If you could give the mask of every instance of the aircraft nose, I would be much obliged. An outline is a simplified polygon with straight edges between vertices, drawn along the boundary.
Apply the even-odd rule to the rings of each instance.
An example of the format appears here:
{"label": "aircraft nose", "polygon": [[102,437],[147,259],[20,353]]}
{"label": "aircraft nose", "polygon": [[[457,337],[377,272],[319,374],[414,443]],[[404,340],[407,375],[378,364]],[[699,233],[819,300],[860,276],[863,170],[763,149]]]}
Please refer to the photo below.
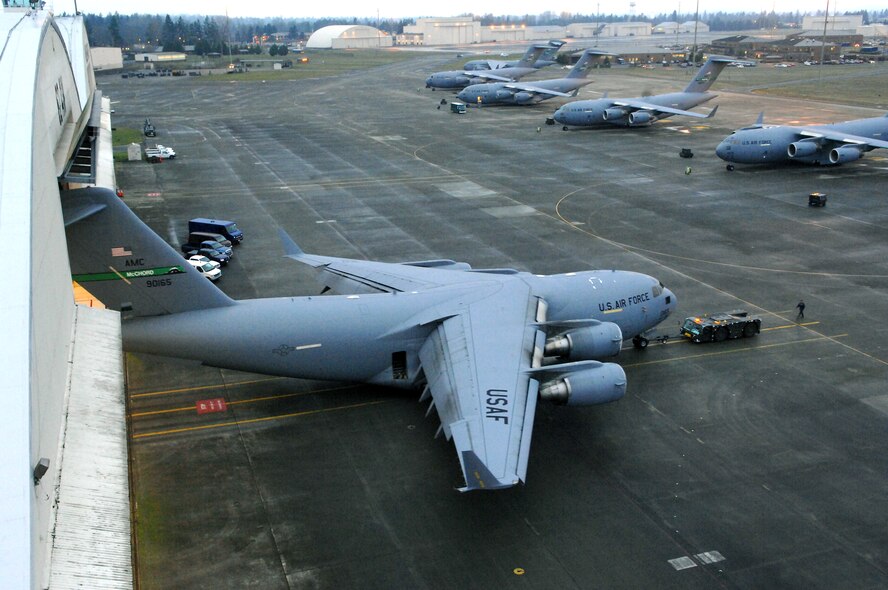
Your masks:
{"label": "aircraft nose", "polygon": [[553,115],[553,118],[556,122],[561,123],[565,123],[562,119],[564,111],[563,112],[563,107],[559,107],[555,112]]}
{"label": "aircraft nose", "polygon": [[727,144],[723,140],[717,147],[715,151],[717,156],[722,159],[726,161],[730,159],[730,153]]}

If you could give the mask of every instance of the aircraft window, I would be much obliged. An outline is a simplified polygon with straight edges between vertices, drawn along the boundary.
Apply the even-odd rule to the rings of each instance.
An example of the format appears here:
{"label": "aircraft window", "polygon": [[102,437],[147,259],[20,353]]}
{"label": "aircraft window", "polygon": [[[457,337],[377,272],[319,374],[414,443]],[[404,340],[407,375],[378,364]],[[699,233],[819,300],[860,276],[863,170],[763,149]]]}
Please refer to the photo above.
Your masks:
{"label": "aircraft window", "polygon": [[663,290],[661,286],[659,285],[655,285],[652,289],[652,294],[654,298],[658,297],[662,294]]}

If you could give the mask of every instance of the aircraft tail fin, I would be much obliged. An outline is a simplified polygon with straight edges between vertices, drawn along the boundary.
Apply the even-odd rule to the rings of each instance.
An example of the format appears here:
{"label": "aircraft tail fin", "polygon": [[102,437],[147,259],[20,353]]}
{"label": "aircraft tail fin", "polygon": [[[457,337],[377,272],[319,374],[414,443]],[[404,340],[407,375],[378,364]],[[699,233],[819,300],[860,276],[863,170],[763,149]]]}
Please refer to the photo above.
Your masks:
{"label": "aircraft tail fin", "polygon": [[687,93],[702,93],[707,91],[715,81],[724,68],[729,64],[737,61],[736,59],[728,57],[715,55],[717,56],[710,56],[694,77],[693,79],[683,91]]}
{"label": "aircraft tail fin", "polygon": [[566,76],[569,79],[586,78],[593,66],[604,57],[617,55],[609,52],[593,49],[586,49],[578,61]]}
{"label": "aircraft tail fin", "polygon": [[129,316],[154,316],[236,304],[187,262],[182,255],[146,226],[111,189],[91,187],[62,192],[61,199],[72,274],[72,278],[108,308],[123,311]]}
{"label": "aircraft tail fin", "polygon": [[538,60],[540,56],[548,47],[543,45],[535,45],[528,48],[521,60],[517,63],[517,67],[532,67],[534,63]]}
{"label": "aircraft tail fin", "polygon": [[550,40],[547,47],[540,56],[537,61],[550,61],[554,60],[557,53],[562,46],[565,45],[565,42],[558,40]]}

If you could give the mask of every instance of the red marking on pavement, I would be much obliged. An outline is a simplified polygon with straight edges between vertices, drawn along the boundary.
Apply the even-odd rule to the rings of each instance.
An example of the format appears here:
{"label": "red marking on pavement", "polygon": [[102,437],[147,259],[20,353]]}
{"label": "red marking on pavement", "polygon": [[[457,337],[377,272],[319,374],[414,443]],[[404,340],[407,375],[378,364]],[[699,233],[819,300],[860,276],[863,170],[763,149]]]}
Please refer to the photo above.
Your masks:
{"label": "red marking on pavement", "polygon": [[211,399],[199,400],[196,403],[196,410],[199,415],[218,412],[223,412],[227,411],[227,405],[224,398],[215,398]]}

